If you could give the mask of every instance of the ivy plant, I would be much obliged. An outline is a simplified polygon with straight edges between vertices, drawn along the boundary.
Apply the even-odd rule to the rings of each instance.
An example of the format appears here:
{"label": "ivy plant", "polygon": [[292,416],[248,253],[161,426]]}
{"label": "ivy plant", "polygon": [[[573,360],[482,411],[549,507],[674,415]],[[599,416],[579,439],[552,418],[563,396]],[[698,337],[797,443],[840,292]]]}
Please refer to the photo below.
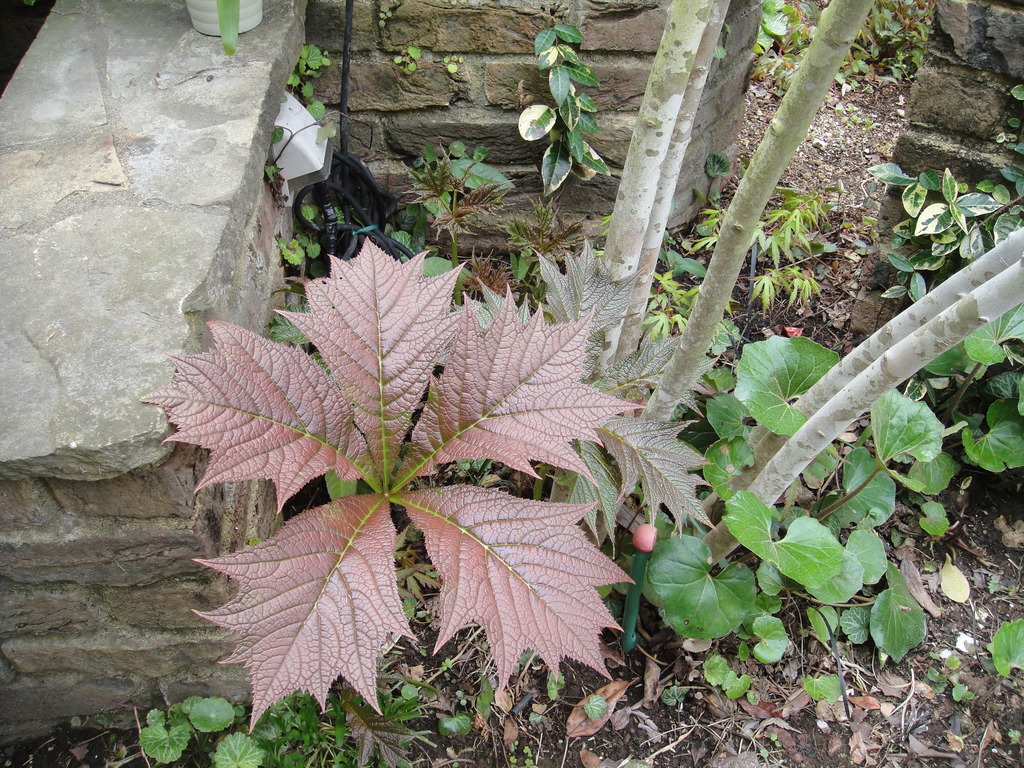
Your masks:
{"label": "ivy plant", "polygon": [[583,63],[575,46],[583,42],[583,36],[577,28],[567,24],[560,24],[541,30],[534,40],[539,69],[548,71],[548,86],[554,105],[532,104],[519,115],[519,134],[529,142],[547,137],[550,143],[541,160],[541,173],[545,193],[550,194],[559,188],[571,173],[585,180],[597,174],[609,174],[607,165],[584,137],[600,132],[594,114],[598,110],[593,100],[584,93],[577,91],[576,85],[595,87],[600,83],[590,68]]}

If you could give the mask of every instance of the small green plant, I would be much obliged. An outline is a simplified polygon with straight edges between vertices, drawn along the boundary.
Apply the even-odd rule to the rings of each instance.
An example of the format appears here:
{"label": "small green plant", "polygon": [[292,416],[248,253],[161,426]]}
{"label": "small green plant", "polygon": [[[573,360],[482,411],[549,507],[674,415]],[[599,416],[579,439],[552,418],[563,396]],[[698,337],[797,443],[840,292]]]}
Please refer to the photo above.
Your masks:
{"label": "small green plant", "polygon": [[[843,94],[856,89],[870,90],[875,82],[902,82],[912,78],[923,61],[931,23],[936,4],[935,0],[876,0],[844,63],[835,78]],[[757,56],[753,76],[755,80],[770,79],[783,91],[787,89],[801,56],[813,37],[821,12],[819,4],[803,2],[788,3],[783,0],[767,0],[763,3],[761,24],[754,50]]]}
{"label": "small green plant", "polygon": [[729,666],[725,658],[718,654],[712,654],[702,665],[702,670],[704,677],[708,684],[723,691],[729,699],[735,699],[744,695],[749,689],[752,681],[749,675],[738,676]]}
{"label": "small green plant", "polygon": [[326,53],[316,46],[307,44],[302,46],[299,58],[293,71],[289,76],[286,84],[296,96],[305,106],[315,120],[321,120],[327,112],[324,104],[316,98],[314,88],[314,81],[323,75],[325,68],[329,66],[331,62]]}
{"label": "small green plant", "polygon": [[456,74],[464,63],[464,57],[452,54],[443,56],[442,63],[449,74]]}
{"label": "small green plant", "polygon": [[244,732],[233,731],[221,739],[218,734],[241,727],[245,716],[245,708],[232,706],[228,701],[220,697],[191,697],[165,710],[150,710],[146,717],[147,725],[140,730],[139,743],[145,754],[159,763],[172,763],[178,761],[187,750],[210,756],[217,768],[259,768],[266,753]]}
{"label": "small green plant", "polygon": [[[1003,184],[979,183],[977,191],[969,192],[966,184],[957,181],[948,168],[941,174],[929,169],[914,177],[908,176],[897,164],[887,163],[867,169],[872,175],[894,188],[901,189],[902,206],[908,217],[893,229],[893,245],[896,250],[886,256],[896,271],[897,283],[882,295],[895,299],[906,294],[916,301],[926,293],[929,284],[937,284],[962,265],[978,257],[1024,225],[1023,209],[1012,201],[1010,192]],[[1018,196],[1024,191],[1024,175],[1011,168],[1004,168],[1002,174],[1008,181],[1015,181]]]}
{"label": "small green plant", "polygon": [[551,28],[540,30],[534,42],[540,70],[548,70],[548,85],[555,106],[533,104],[520,113],[519,134],[529,142],[547,137],[550,143],[541,160],[541,173],[545,194],[551,194],[561,186],[571,173],[586,181],[598,173],[609,174],[607,165],[585,139],[585,135],[595,135],[600,131],[594,115],[597,109],[593,100],[583,92],[577,92],[576,85],[597,86],[599,82],[590,68],[582,63],[577,49],[572,46],[583,42],[583,36],[577,28],[567,24],[559,24]]}
{"label": "small green plant", "polygon": [[494,213],[504,205],[502,198],[513,186],[509,179],[485,162],[488,153],[485,147],[477,147],[470,155],[465,145],[460,142],[452,142],[447,149],[427,145],[422,156],[415,161],[409,171],[416,194],[415,203],[432,215],[434,228],[448,233],[451,239],[450,258],[452,266],[459,266],[458,237],[471,231],[471,226],[485,216]]}
{"label": "small green plant", "polygon": [[413,45],[409,45],[403,53],[397,55],[393,58],[393,62],[397,65],[407,74],[413,74],[418,68],[422,53],[420,47]]}
{"label": "small green plant", "polygon": [[673,683],[665,688],[660,695],[660,701],[666,706],[672,708],[677,709],[684,704],[689,688]]}

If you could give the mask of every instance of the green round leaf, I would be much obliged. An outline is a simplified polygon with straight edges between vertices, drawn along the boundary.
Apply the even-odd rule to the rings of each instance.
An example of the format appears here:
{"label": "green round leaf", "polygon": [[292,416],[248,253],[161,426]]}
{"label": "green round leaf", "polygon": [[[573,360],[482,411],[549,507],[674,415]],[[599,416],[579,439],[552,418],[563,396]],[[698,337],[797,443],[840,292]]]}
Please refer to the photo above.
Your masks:
{"label": "green round leaf", "polygon": [[930,461],[917,461],[913,464],[908,472],[908,477],[916,486],[917,492],[928,494],[937,494],[946,488],[956,471],[958,466],[951,456],[945,453],[940,454]]}
{"label": "green round leaf", "polygon": [[763,663],[774,663],[781,660],[789,641],[785,628],[781,620],[773,616],[760,616],[753,622],[752,632],[762,639],[754,646],[753,653],[756,658]]}
{"label": "green round leaf", "polygon": [[259,768],[263,760],[264,753],[246,733],[237,732],[229,734],[219,743],[213,756],[214,768]]}
{"label": "green round leaf", "polygon": [[733,395],[726,393],[722,393],[707,399],[706,410],[708,420],[719,436],[723,438],[730,438],[743,436],[748,428],[744,423],[744,419],[750,416],[746,406]]}
{"label": "green round leaf", "polygon": [[764,560],[772,562],[781,573],[809,587],[818,587],[840,572],[844,549],[827,528],[812,517],[800,517],[790,523],[785,537],[776,542],[772,536],[772,512],[756,496],[746,491],[739,491],[726,504],[727,513],[723,519],[737,540]]}
{"label": "green round leaf", "polygon": [[843,551],[841,569],[839,573],[820,586],[808,589],[811,595],[823,603],[830,604],[839,604],[847,602],[851,597],[859,592],[863,586],[864,569],[856,554],[847,549]]}
{"label": "green round leaf", "polygon": [[188,726],[182,725],[172,727],[169,732],[163,725],[148,725],[139,732],[139,743],[145,753],[159,762],[168,763],[177,761],[182,755],[191,737],[191,730]]}
{"label": "green round leaf", "polygon": [[856,556],[863,570],[863,583],[868,584],[876,584],[886,572],[887,562],[884,545],[880,538],[872,532],[865,530],[855,530],[850,535],[846,545],[846,550]]}
{"label": "green round leaf", "polygon": [[889,588],[880,593],[871,609],[870,624],[870,634],[876,645],[896,661],[901,660],[909,650],[923,641],[926,634],[926,623],[923,610],[910,593],[902,576],[897,568],[890,564],[887,568],[886,577]]}
{"label": "green round leaf", "polygon": [[891,516],[895,509],[896,485],[892,478],[885,472],[880,472],[871,477],[876,468],[876,460],[867,449],[861,446],[856,448],[846,456],[843,468],[842,485],[846,494],[850,494],[871,478],[867,485],[854,496],[833,511],[831,518],[841,527],[864,522],[867,526],[875,527],[882,524]]}
{"label": "green round leaf", "polygon": [[995,321],[980,329],[964,340],[964,348],[968,356],[974,361],[987,365],[1001,363],[1006,359],[1006,355],[1001,345],[1007,341],[1024,339],[1024,305],[1006,313]]}
{"label": "green round leaf", "polygon": [[705,479],[722,499],[732,498],[733,491],[729,484],[732,478],[740,474],[743,468],[752,465],[754,461],[753,453],[747,441],[741,436],[727,439],[723,438],[708,448],[705,457],[708,462],[701,467]]}
{"label": "green round leaf", "polygon": [[1005,469],[1024,466],[1024,417],[1019,412],[1017,403],[1007,400],[1000,400],[991,405],[986,414],[986,421],[989,431],[976,439],[970,429],[964,429],[961,434],[963,446],[970,459],[991,472],[1000,472]]}
{"label": "green round leaf", "polygon": [[857,644],[866,642],[869,637],[870,610],[866,605],[844,609],[840,615],[840,626],[850,641]]}
{"label": "green round leaf", "polygon": [[715,638],[724,636],[735,630],[754,607],[756,589],[753,573],[743,565],[731,564],[716,575],[712,575],[711,552],[703,540],[691,536],[682,535],[658,541],[648,566],[647,576],[649,584],[662,603],[664,618],[677,633],[685,637],[698,638]]}
{"label": "green round leaf", "polygon": [[834,703],[838,702],[842,696],[840,680],[837,675],[826,675],[815,678],[809,677],[804,677],[802,681],[805,691],[815,700],[824,700]]}
{"label": "green round leaf", "polygon": [[1004,676],[1009,676],[1012,666],[1024,670],[1024,619],[1011,622],[1004,622],[995,634],[989,647],[995,667],[998,673]]}
{"label": "green round leaf", "polygon": [[894,391],[890,391],[871,407],[871,422],[877,457],[883,462],[908,454],[921,461],[932,461],[941,451],[943,425],[925,403],[915,402]]}
{"label": "green round leaf", "polygon": [[735,394],[750,410],[751,414],[762,424],[777,434],[793,434],[805,423],[806,417],[789,402],[804,392],[838,362],[838,354],[826,349],[807,338],[785,338],[777,336],[764,341],[746,345],[738,367]]}
{"label": "green round leaf", "polygon": [[462,736],[467,734],[471,731],[472,723],[470,716],[466,713],[459,713],[455,715],[443,717],[439,723],[439,731],[441,735],[448,736]]}
{"label": "green round leaf", "polygon": [[189,719],[198,732],[219,732],[230,726],[234,721],[234,711],[232,705],[226,700],[220,697],[207,697],[193,705],[189,713]]}

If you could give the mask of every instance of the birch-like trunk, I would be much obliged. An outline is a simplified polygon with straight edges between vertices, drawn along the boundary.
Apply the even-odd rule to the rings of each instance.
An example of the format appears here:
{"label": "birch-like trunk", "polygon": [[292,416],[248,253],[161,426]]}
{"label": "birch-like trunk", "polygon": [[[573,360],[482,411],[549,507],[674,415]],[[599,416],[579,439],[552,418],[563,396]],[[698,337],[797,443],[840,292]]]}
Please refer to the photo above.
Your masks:
{"label": "birch-like trunk", "polygon": [[[699,47],[714,6],[719,0],[673,0],[669,8],[665,29],[657,51],[636,123],[620,181],[605,247],[604,257],[609,267],[612,281],[628,279],[636,274],[652,211],[663,188],[659,181],[672,138]],[[608,335],[598,365],[603,370],[611,362],[618,344],[618,328]]]}
{"label": "birch-like trunk", "polygon": [[621,326],[606,337],[612,346],[611,360],[616,363],[636,350],[642,335],[644,318],[655,273],[685,156],[690,144],[697,110],[700,105],[728,8],[728,0],[716,0],[711,9],[711,15],[701,39],[676,121],[672,139],[661,167],[656,193],[639,256],[636,280],[631,291],[630,306]]}
{"label": "birch-like trunk", "polygon": [[[852,368],[860,368],[855,373],[833,377],[829,386],[822,387],[806,402],[803,397],[797,404],[809,417],[807,422],[774,453],[746,488],[767,504],[772,505],[806,466],[884,394],[910,377],[936,357],[979,329],[1019,305],[1024,294],[1024,233],[1023,229],[978,261],[938,287],[931,302],[926,297],[896,318],[872,337],[877,343]],[[704,536],[715,560],[725,557],[738,544],[725,527],[721,525]],[[886,337],[892,341],[883,350],[880,346]],[[812,413],[807,406],[808,402],[817,406]],[[951,282],[952,286],[944,291],[942,287]]]}
{"label": "birch-like trunk", "polygon": [[833,0],[823,13],[817,31],[769,128],[739,186],[721,226],[719,239],[683,335],[644,412],[645,417],[669,421],[678,404],[692,387],[731,295],[756,232],[756,226],[785,169],[803,140],[872,4],[872,0]]}

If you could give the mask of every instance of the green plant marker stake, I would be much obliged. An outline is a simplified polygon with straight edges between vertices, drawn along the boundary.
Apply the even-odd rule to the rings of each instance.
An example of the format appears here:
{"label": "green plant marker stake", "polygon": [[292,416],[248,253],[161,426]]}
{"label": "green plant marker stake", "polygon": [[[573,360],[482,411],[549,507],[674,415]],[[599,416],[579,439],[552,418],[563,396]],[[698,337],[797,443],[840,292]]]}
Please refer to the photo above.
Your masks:
{"label": "green plant marker stake", "polygon": [[633,544],[637,551],[631,560],[630,577],[633,582],[627,592],[623,616],[623,632],[621,638],[622,650],[627,653],[633,650],[637,644],[636,626],[640,599],[643,587],[647,565],[657,537],[657,529],[653,526],[646,523],[637,527],[633,535]]}

